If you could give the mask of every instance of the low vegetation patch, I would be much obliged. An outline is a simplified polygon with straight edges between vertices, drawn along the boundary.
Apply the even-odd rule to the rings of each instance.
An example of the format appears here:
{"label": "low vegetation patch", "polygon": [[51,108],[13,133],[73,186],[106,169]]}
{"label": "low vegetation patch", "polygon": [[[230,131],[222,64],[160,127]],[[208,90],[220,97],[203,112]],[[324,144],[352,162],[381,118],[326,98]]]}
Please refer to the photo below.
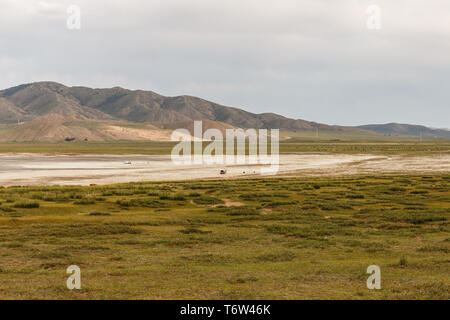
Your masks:
{"label": "low vegetation patch", "polygon": [[[0,280],[2,297],[6,299],[72,299],[82,297],[88,299],[236,299],[450,299],[448,288],[450,233],[450,176],[443,174],[430,175],[375,175],[348,177],[327,177],[228,179],[187,182],[145,182],[100,186],[39,186],[0,188]],[[82,290],[75,292],[64,289],[66,269],[71,264],[79,265],[84,276]],[[366,290],[367,267],[373,264],[380,266],[382,274],[382,290]],[[31,282],[40,289],[30,291]],[[326,150],[332,146],[322,146]]]}
{"label": "low vegetation patch", "polygon": [[38,208],[40,207],[40,203],[38,202],[20,201],[18,203],[17,201],[14,205],[15,208],[23,208],[27,209]]}

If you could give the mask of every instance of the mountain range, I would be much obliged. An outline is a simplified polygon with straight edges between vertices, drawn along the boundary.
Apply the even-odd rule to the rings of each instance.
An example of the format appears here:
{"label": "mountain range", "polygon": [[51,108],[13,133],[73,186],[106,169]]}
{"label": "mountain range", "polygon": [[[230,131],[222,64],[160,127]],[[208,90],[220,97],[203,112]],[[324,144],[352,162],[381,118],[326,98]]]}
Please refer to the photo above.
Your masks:
{"label": "mountain range", "polygon": [[205,122],[204,128],[215,127],[222,129],[235,127],[244,128],[278,128],[284,131],[291,132],[293,137],[300,132],[357,135],[365,137],[374,136],[396,135],[450,138],[450,131],[435,129],[419,126],[398,124],[370,125],[356,127],[334,126],[298,119],[292,119],[273,113],[256,114],[237,108],[225,106],[199,98],[191,96],[166,97],[151,91],[137,90],[129,90],[118,87],[103,89],[96,89],[75,86],[70,87],[54,82],[37,82],[21,85],[0,91],[0,141],[61,141],[66,139],[103,141],[108,140],[169,140],[171,130],[190,126],[194,120],[201,120]]}

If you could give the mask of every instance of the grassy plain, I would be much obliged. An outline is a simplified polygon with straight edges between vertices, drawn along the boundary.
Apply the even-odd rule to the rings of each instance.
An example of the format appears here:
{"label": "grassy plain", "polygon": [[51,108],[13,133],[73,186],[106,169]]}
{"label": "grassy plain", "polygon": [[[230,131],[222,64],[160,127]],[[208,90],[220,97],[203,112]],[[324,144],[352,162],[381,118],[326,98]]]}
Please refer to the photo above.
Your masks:
{"label": "grassy plain", "polygon": [[[316,178],[282,178],[134,183],[104,186],[78,187],[20,187],[0,188],[0,299],[46,298],[69,299],[137,298],[156,299],[450,299],[450,175],[380,176]],[[82,290],[69,291],[66,287],[66,268],[73,263],[81,267]],[[381,266],[382,290],[367,290],[366,285],[366,268],[373,264]]]}
{"label": "grassy plain", "polygon": [[[427,155],[450,153],[450,140],[414,142],[400,141],[377,141],[342,142],[336,141],[303,141],[294,140],[290,141],[280,141],[280,153],[299,152],[317,152],[353,154],[357,153],[376,154],[394,154]],[[0,143],[0,153],[51,153],[74,154],[135,154],[158,155],[170,154],[172,149],[177,144],[173,142],[157,142],[117,141],[115,142],[76,142],[54,143],[37,143],[33,142],[25,143]],[[204,147],[210,143],[205,142]]]}

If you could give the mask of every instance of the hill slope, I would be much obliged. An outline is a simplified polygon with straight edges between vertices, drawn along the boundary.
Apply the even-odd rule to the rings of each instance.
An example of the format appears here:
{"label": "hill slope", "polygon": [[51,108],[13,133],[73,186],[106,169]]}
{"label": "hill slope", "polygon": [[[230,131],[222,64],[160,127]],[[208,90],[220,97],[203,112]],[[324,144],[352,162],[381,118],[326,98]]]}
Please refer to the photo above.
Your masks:
{"label": "hill slope", "polygon": [[170,130],[181,127],[190,128],[194,120],[208,121],[204,127],[209,128],[215,127],[224,130],[231,127],[250,128],[276,128],[286,132],[285,136],[295,138],[304,136],[315,137],[318,132],[327,138],[357,137],[361,139],[372,138],[378,139],[384,135],[411,135],[418,136],[421,131],[424,137],[441,137],[450,138],[450,132],[445,130],[435,130],[424,127],[394,124],[353,127],[333,126],[297,119],[290,119],[274,113],[256,114],[232,107],[225,106],[196,97],[186,96],[166,97],[151,91],[129,90],[118,87],[103,89],[93,89],[85,87],[69,87],[53,82],[38,82],[22,85],[0,91],[0,141],[62,141],[66,138],[85,139],[98,141],[111,140],[139,140],[143,139],[156,140],[168,140]]}
{"label": "hill slope", "polygon": [[307,121],[290,119],[273,113],[255,114],[236,108],[220,105],[200,98],[189,96],[166,97],[150,91],[136,90],[129,90],[117,87],[108,89],[94,89],[83,87],[69,87],[53,82],[40,82],[18,86],[0,91],[0,115],[4,115],[0,121],[4,123],[20,120],[32,120],[38,117],[53,114],[60,115],[71,119],[84,120],[106,120],[117,119],[135,122],[148,122],[169,123],[193,120],[207,120],[226,123],[233,126],[247,128],[315,129],[317,127],[324,129],[335,130],[334,127]]}
{"label": "hill slope", "polygon": [[421,136],[425,138],[450,138],[450,131],[442,129],[434,129],[419,125],[415,125],[394,123],[387,124],[377,124],[358,126],[358,128],[375,132],[386,135],[400,135]]}

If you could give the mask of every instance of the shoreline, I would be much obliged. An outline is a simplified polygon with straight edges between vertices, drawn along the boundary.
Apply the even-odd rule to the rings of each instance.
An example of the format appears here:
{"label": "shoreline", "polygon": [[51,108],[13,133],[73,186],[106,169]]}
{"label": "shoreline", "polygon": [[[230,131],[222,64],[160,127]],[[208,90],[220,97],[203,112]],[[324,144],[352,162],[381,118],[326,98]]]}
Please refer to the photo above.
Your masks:
{"label": "shoreline", "polygon": [[[280,177],[347,176],[374,174],[391,174],[450,173],[450,155],[412,156],[406,155],[335,154],[320,153],[280,154],[280,160],[279,171],[273,175],[266,175],[260,174],[260,169],[265,165],[257,164],[223,164],[205,165],[199,164],[177,165],[172,162],[169,155],[91,155],[27,154],[0,154],[0,186],[63,185],[106,185],[120,183],[148,181],[166,181],[219,179],[224,180],[233,179]],[[226,169],[226,174],[219,174],[222,169]]]}

